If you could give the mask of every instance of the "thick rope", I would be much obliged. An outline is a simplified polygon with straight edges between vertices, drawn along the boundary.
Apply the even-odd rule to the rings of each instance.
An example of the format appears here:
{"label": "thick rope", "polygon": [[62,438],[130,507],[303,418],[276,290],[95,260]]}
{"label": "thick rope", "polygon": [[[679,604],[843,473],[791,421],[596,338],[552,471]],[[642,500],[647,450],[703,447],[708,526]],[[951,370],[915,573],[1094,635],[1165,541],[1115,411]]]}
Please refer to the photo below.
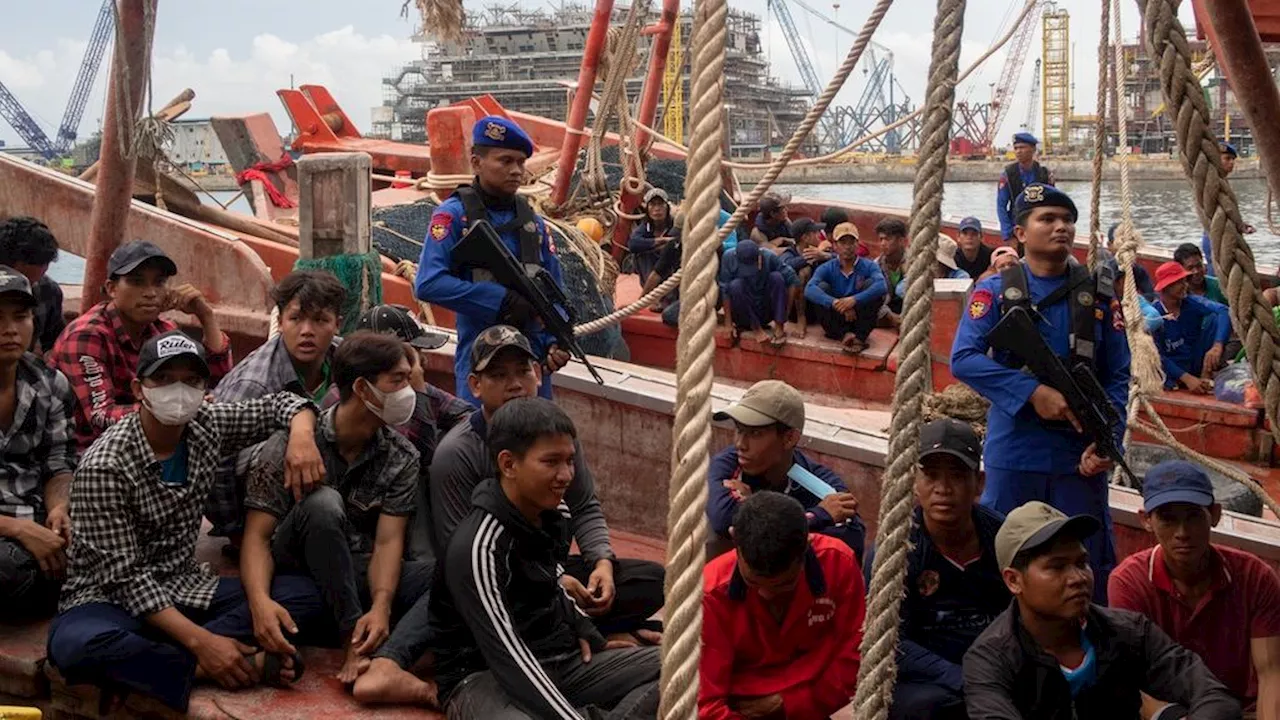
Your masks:
{"label": "thick rope", "polygon": [[1101,0],[1100,38],[1098,52],[1099,77],[1096,104],[1096,115],[1094,143],[1094,155],[1092,161],[1092,181],[1090,200],[1090,221],[1089,230],[1090,242],[1087,257],[1087,265],[1091,271],[1096,269],[1098,248],[1101,242],[1100,200],[1107,131],[1107,100],[1109,89],[1107,81],[1109,61],[1109,34],[1110,6],[1108,0]]}
{"label": "thick rope", "polygon": [[926,109],[913,196],[907,276],[908,288],[904,302],[901,343],[887,453],[889,463],[882,484],[877,536],[877,551],[872,572],[861,651],[861,663],[853,706],[859,720],[884,720],[887,716],[895,682],[899,623],[914,503],[912,491],[919,451],[919,432],[923,419],[923,400],[932,389],[930,336],[934,278],[949,141],[954,105],[966,0],[939,0],[933,33],[933,48],[925,103]]}
{"label": "thick rope", "polygon": [[[772,163],[764,176],[735,210],[731,217],[718,231],[718,237],[722,241],[739,226],[790,161],[831,103],[858,62],[893,0],[878,0],[845,59],[823,92],[812,105],[776,160]],[[587,335],[605,329],[650,306],[681,285],[683,264],[682,268],[635,302],[610,314],[575,327],[575,335]],[[689,168],[694,169],[692,150],[687,162]],[[717,168],[724,165],[723,159],[717,153]],[[712,218],[718,216],[718,203],[712,211]],[[651,133],[657,132],[646,128]]]}
{"label": "thick rope", "polygon": [[1166,101],[1166,113],[1176,126],[1179,154],[1192,186],[1198,212],[1210,236],[1218,277],[1225,280],[1225,291],[1234,328],[1242,339],[1260,391],[1273,436],[1280,440],[1280,332],[1260,288],[1253,254],[1242,233],[1244,225],[1233,190],[1227,182],[1221,165],[1218,142],[1211,132],[1210,117],[1202,89],[1191,68],[1190,53],[1184,28],[1177,16],[1179,0],[1138,0],[1143,19],[1150,57],[1159,59],[1161,87]]}
{"label": "thick rope", "polygon": [[681,306],[677,344],[677,392],[673,430],[669,499],[664,638],[662,643],[661,702],[659,717],[665,720],[689,720],[697,716],[702,616],[703,568],[705,564],[707,475],[711,436],[711,393],[713,373],[717,260],[716,250],[721,241],[716,231],[721,187],[721,157],[724,128],[722,113],[728,6],[727,0],[697,0],[692,48],[691,93],[694,103],[690,110],[691,138],[685,236],[682,248],[682,265],[692,271],[681,284]]}
{"label": "thick rope", "polygon": [[466,15],[463,2],[459,0],[405,0],[401,10],[401,16],[407,18],[411,4],[415,6],[419,14],[421,23],[419,29],[422,34],[432,37],[442,42],[461,42]]}

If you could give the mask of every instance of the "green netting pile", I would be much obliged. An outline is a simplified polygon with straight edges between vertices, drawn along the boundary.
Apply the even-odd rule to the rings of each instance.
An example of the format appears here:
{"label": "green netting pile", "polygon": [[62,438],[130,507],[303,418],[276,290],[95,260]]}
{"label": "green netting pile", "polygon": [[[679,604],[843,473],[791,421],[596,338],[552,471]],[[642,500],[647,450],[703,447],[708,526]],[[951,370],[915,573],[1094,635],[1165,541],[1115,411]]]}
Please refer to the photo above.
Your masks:
{"label": "green netting pile", "polygon": [[299,259],[295,264],[294,270],[325,270],[335,275],[349,291],[343,310],[343,323],[340,333],[345,334],[355,331],[361,315],[368,308],[382,303],[381,256],[377,250],[364,254],[341,254],[323,258]]}

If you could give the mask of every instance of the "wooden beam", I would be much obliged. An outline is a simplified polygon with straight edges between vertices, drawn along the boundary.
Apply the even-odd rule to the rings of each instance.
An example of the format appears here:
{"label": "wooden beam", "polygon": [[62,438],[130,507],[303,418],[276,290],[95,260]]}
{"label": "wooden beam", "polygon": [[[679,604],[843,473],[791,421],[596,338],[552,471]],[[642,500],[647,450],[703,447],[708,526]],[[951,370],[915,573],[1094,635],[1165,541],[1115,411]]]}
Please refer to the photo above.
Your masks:
{"label": "wooden beam", "polygon": [[365,153],[327,153],[305,156],[297,161],[300,203],[299,218],[299,250],[301,258],[319,258],[342,254],[363,254],[371,251],[371,157]]}

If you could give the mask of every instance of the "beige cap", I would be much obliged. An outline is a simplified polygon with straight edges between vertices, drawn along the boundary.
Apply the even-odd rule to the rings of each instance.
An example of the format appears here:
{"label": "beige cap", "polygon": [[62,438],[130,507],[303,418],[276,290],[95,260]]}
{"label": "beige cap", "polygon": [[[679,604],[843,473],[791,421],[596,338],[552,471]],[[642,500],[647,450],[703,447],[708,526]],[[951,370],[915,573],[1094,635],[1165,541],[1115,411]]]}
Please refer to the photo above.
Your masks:
{"label": "beige cap", "polygon": [[732,404],[723,411],[715,413],[713,418],[718,421],[731,419],[742,425],[750,427],[760,427],[779,423],[793,429],[803,430],[805,419],[805,410],[804,401],[799,392],[786,383],[778,380],[764,380],[752,385],[738,402]]}
{"label": "beige cap", "polygon": [[837,241],[844,236],[853,236],[855,240],[860,239],[859,232],[857,226],[850,222],[837,224],[832,233],[832,239]]}
{"label": "beige cap", "polygon": [[1049,505],[1038,501],[1031,501],[1015,509],[1008,514],[996,535],[995,549],[1000,569],[1011,567],[1015,556],[1020,552],[1036,548],[1048,543],[1065,533],[1082,540],[1094,534],[1101,526],[1098,520],[1088,515],[1068,516]]}
{"label": "beige cap", "polygon": [[954,270],[959,268],[955,258],[958,247],[956,241],[947,235],[941,234],[938,237],[938,246],[936,254],[937,261]]}

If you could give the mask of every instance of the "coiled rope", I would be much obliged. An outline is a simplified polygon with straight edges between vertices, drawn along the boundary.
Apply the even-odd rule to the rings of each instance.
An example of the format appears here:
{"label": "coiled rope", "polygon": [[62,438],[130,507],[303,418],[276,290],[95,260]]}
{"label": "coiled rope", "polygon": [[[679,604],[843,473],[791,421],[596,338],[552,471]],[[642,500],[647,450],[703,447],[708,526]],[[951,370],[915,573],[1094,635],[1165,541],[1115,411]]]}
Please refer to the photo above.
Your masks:
{"label": "coiled rope", "polygon": [[919,432],[923,419],[923,401],[931,389],[930,317],[934,290],[933,271],[941,221],[941,209],[958,70],[966,0],[939,0],[935,23],[924,119],[911,211],[906,293],[899,355],[901,362],[896,374],[893,408],[886,457],[889,463],[882,483],[877,536],[877,551],[872,571],[861,651],[861,662],[854,701],[855,715],[862,720],[883,720],[887,717],[896,678],[896,652],[913,505],[912,489],[919,452]]}

